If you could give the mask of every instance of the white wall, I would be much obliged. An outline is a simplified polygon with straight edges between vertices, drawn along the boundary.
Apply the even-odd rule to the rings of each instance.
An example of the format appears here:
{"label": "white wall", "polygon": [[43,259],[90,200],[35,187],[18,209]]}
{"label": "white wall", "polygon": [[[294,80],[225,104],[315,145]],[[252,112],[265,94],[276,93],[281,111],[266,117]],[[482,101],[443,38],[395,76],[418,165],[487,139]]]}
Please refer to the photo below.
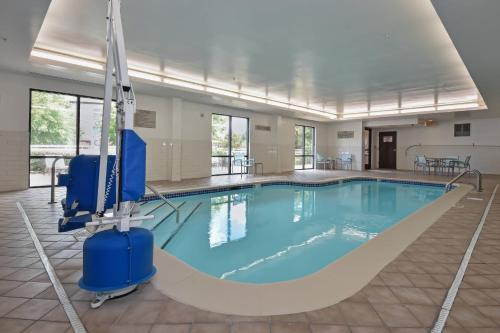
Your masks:
{"label": "white wall", "polygon": [[[280,173],[294,170],[294,128],[296,124],[312,126],[316,128],[317,151],[322,151],[326,150],[327,126],[320,123],[267,114],[229,108],[221,106],[209,105],[182,101],[182,145],[181,154],[182,174],[181,179],[211,176],[211,115],[215,113],[249,118],[250,138],[250,156],[260,162],[264,163],[264,173]],[[272,127],[270,131],[256,130],[255,125],[263,125]]]}
{"label": "white wall", "polygon": [[[175,180],[211,176],[211,113],[217,113],[248,117],[250,121],[250,155],[264,164],[265,173],[278,173],[294,170],[294,124],[316,126],[316,141],[318,152],[327,154],[329,130],[327,125],[269,114],[246,111],[219,106],[194,103],[173,98],[137,94],[137,108],[156,112],[157,124],[156,129],[136,128],[137,132],[147,142],[147,180]],[[0,155],[2,159],[0,166],[0,191],[23,189],[27,188],[29,167],[28,159],[29,149],[29,88],[98,97],[102,97],[103,90],[100,86],[36,75],[19,74],[0,71]],[[255,130],[255,125],[266,125],[272,127],[270,132]]]}
{"label": "white wall", "polygon": [[[417,154],[432,156],[458,156],[463,160],[467,155],[471,155],[471,167],[479,170],[483,173],[492,174],[500,174],[500,118],[493,118],[475,119],[470,119],[451,121],[438,121],[436,126],[430,127],[425,127],[419,126],[399,128],[389,128],[377,129],[373,131],[373,162],[376,168],[378,165],[378,133],[381,131],[397,131],[397,168],[402,169],[409,170],[413,168],[413,162]],[[471,137],[454,137],[454,124],[471,122]],[[414,145],[422,145],[418,147],[409,147]]]}
{"label": "white wall", "polygon": [[[338,158],[342,152],[347,152],[353,154],[353,170],[362,170],[364,166],[363,163],[363,151],[362,147],[363,143],[363,123],[360,119],[355,121],[350,121],[334,123],[329,126],[328,137],[328,151],[327,156],[333,158]],[[338,139],[337,136],[337,131],[354,131],[354,138]]]}

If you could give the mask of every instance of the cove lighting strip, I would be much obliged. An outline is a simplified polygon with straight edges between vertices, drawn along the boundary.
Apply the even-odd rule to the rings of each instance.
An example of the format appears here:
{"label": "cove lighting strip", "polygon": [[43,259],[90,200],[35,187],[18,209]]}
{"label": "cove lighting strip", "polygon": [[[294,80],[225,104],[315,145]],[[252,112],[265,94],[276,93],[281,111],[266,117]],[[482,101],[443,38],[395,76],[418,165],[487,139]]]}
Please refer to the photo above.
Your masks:
{"label": "cove lighting strip", "polygon": [[[198,82],[151,72],[143,69],[133,68],[129,68],[129,75],[130,77],[152,82],[160,83],[178,88],[187,89],[222,96],[234,98],[255,103],[263,104],[285,109],[307,113],[333,120],[338,119],[338,117],[334,110],[326,109],[313,108],[307,105],[303,105],[282,100],[276,100],[261,96],[257,96],[240,91],[236,91],[207,84],[203,82]],[[101,71],[105,71],[105,64],[102,62],[65,54],[49,50],[34,48],[31,53],[32,58],[53,62],[67,64],[94,70]]]}
{"label": "cove lighting strip", "polygon": [[469,100],[451,103],[444,103],[432,105],[413,106],[406,108],[400,108],[384,110],[364,112],[358,113],[345,113],[341,115],[342,119],[347,119],[364,118],[382,116],[404,114],[420,114],[430,112],[471,110],[476,109],[481,110],[487,108],[484,104],[479,102],[479,96],[474,100]]}
{"label": "cove lighting strip", "polygon": [[[421,113],[470,109],[485,109],[485,104],[480,102],[479,94],[475,96],[466,96],[465,100],[452,103],[445,103],[429,105],[415,106],[413,105],[408,108],[399,108],[373,111],[367,110],[360,110],[359,112],[347,113],[337,113],[335,109],[322,108],[288,101],[277,98],[275,99],[250,93],[240,90],[236,90],[220,87],[210,83],[193,80],[180,77],[176,77],[162,73],[153,72],[144,69],[134,68],[129,66],[129,76],[138,79],[154,83],[161,84],[176,88],[232,98],[294,111],[302,112],[326,118],[332,120],[344,120],[364,118],[370,118],[411,113]],[[48,64],[55,63],[59,65],[63,64],[80,67],[94,71],[101,72],[105,72],[105,63],[98,60],[80,57],[59,52],[35,47],[31,52],[31,58]]]}

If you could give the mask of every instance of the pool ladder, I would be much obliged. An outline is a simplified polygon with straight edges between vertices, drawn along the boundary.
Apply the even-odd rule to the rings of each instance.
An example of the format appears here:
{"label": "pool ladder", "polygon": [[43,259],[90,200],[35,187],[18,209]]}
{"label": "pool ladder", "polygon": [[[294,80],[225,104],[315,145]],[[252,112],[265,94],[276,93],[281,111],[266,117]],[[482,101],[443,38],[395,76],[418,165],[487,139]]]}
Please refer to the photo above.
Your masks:
{"label": "pool ladder", "polygon": [[452,187],[453,184],[455,183],[464,176],[467,175],[471,174],[476,176],[476,180],[475,187],[476,191],[480,192],[483,190],[482,185],[482,174],[476,169],[472,170],[466,170],[461,173],[446,184],[445,189],[446,192],[450,191]]}
{"label": "pool ladder", "polygon": [[179,215],[181,205],[179,206],[174,205],[171,201],[166,198],[153,187],[149,185],[146,184],[145,186],[150,190],[157,196],[162,200],[174,210],[176,215],[176,223],[179,224],[179,219],[180,213]]}
{"label": "pool ladder", "polygon": [[[168,238],[164,242],[161,247],[162,249],[172,240],[182,227],[201,205],[203,203],[200,202],[194,206],[194,207],[182,221],[180,221],[180,208],[186,203],[184,202],[177,206],[174,204],[150,185],[145,186],[150,190],[156,195],[163,201],[173,209],[176,215],[176,228]],[[154,227],[155,229],[158,225]]]}

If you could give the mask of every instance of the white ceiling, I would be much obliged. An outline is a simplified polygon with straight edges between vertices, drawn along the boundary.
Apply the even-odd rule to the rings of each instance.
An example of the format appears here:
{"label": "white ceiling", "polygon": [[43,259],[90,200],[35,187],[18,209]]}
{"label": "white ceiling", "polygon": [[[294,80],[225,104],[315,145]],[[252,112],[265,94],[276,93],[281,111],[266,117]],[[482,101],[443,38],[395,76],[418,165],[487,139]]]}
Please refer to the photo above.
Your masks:
{"label": "white ceiling", "polygon": [[500,0],[432,0],[436,10],[444,24],[457,49],[467,66],[489,109],[486,113],[499,115],[500,109]]}
{"label": "white ceiling", "polygon": [[2,1],[0,9],[0,68],[16,71],[27,71],[30,66],[28,61],[31,50],[41,27],[46,13],[52,0],[9,0],[7,1]]}
{"label": "white ceiling", "polygon": [[[123,0],[122,9],[129,64],[153,71],[186,76],[247,90],[267,91],[268,95],[289,98],[294,101],[335,108],[339,111],[365,107],[369,102],[373,108],[397,105],[398,94],[404,100],[433,100],[435,92],[445,99],[446,95],[469,94],[475,91],[475,85],[431,2],[419,0],[310,0],[306,2],[299,0],[247,1],[149,0],[135,1]],[[103,60],[104,48],[106,0],[53,0],[36,41],[36,46],[75,55]],[[79,70],[60,70],[27,63],[28,47],[37,31],[35,22],[42,20],[49,0],[30,0],[26,1],[9,1],[8,6],[16,8],[1,12],[0,32],[5,32],[4,23],[12,31],[31,31],[31,38],[24,38],[22,57],[12,54],[6,60],[0,39],[0,67],[9,67],[91,82],[100,82],[100,78],[92,77]],[[180,95],[189,99],[208,98],[150,84],[136,83],[141,92],[159,95]],[[439,11],[439,3],[446,7],[455,0],[433,0]],[[233,104],[229,99],[215,103]],[[26,18],[29,25],[18,17]]]}

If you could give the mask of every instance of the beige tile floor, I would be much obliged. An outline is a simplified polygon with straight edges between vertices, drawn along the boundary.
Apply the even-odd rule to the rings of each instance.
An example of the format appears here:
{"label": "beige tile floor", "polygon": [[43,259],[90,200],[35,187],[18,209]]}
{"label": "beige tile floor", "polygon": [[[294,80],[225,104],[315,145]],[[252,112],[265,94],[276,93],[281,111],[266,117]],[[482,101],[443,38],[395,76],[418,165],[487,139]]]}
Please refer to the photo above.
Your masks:
{"label": "beige tile floor", "polygon": [[[108,302],[98,310],[90,310],[88,301],[93,296],[78,288],[76,284],[81,274],[82,258],[82,244],[69,235],[56,234],[56,222],[61,210],[58,206],[47,205],[49,189],[38,189],[0,194],[0,332],[62,332],[71,331],[70,325],[45,272],[15,205],[16,200],[22,202],[41,242],[75,308],[89,332],[189,332],[193,333],[228,332],[319,332],[323,333],[342,332],[428,332],[436,318],[441,304],[496,183],[500,183],[500,177],[485,177],[485,191],[480,194],[473,193],[467,195],[484,199],[480,201],[464,198],[444,215],[359,292],[338,304],[316,311],[282,316],[256,317],[231,316],[204,311],[175,301],[161,294],[149,283],[128,297]],[[500,194],[494,202],[446,327],[446,332],[500,332]],[[163,190],[188,188],[198,186],[229,184],[272,178],[304,180],[312,180],[355,175],[371,175],[387,177],[446,180],[441,177],[416,175],[405,172],[392,172],[305,171],[280,175],[253,177],[226,176],[184,181],[178,183],[158,182],[153,183]]]}

